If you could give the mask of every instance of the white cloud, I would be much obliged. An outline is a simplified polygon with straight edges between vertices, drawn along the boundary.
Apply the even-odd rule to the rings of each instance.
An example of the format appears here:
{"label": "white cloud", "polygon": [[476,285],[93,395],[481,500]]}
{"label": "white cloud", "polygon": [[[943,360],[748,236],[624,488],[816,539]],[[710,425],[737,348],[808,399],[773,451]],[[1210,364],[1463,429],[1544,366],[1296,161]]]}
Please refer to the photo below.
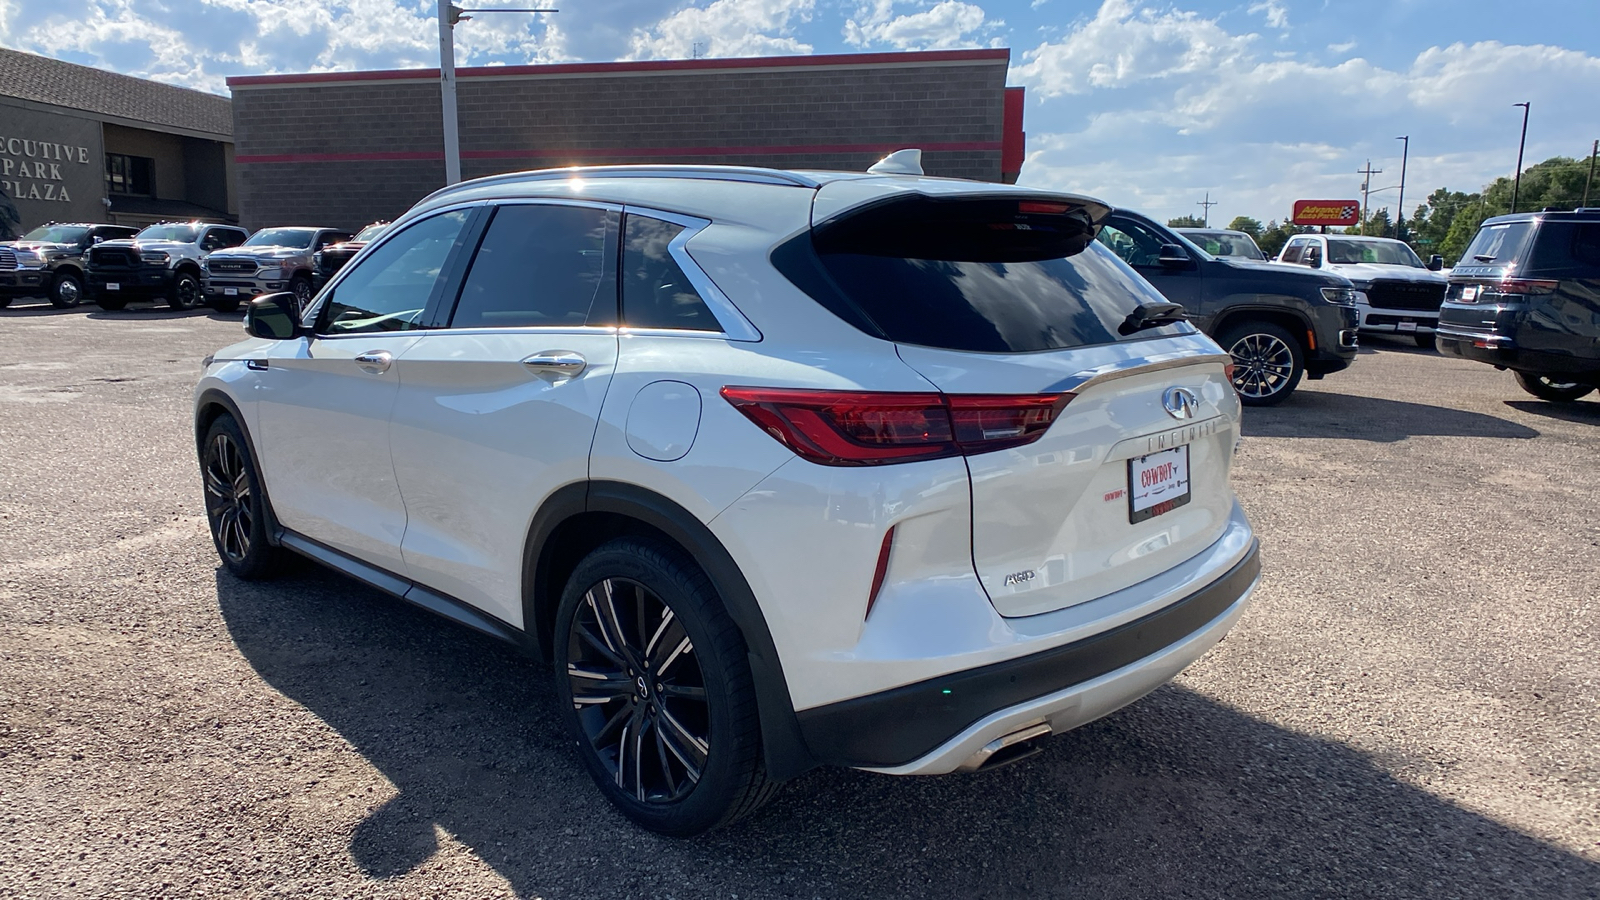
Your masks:
{"label": "white cloud", "polygon": [[1096,89],[1125,87],[1141,82],[1213,71],[1239,63],[1246,55],[1255,35],[1232,35],[1215,22],[1191,12],[1135,10],[1130,0],[1105,0],[1093,19],[1072,30],[1063,41],[1043,43],[1022,55],[1026,61],[1012,69],[1013,76],[1045,97],[1084,93]]}
{"label": "white cloud", "polygon": [[690,58],[698,48],[701,56],[724,57],[810,54],[814,47],[793,36],[794,26],[810,20],[816,0],[715,0],[705,7],[689,6],[672,13],[650,27],[635,29],[630,39],[629,59],[671,58]]}
{"label": "white cloud", "polygon": [[1344,54],[1356,48],[1357,42],[1353,39],[1348,41],[1327,45],[1328,51],[1335,54]]}
{"label": "white cloud", "polygon": [[[895,16],[893,0],[876,0],[869,6],[864,4],[858,8],[857,13],[846,21],[843,31],[845,42],[855,46],[888,44],[902,50],[946,49],[974,45],[977,38],[968,36],[986,27],[986,14],[981,7],[958,0],[944,0],[918,12]],[[1003,26],[1003,22],[987,22],[989,28]]]}
{"label": "white cloud", "polygon": [[1247,12],[1254,13],[1262,13],[1268,26],[1276,29],[1285,30],[1289,27],[1288,12],[1285,0],[1263,0],[1250,6]]}

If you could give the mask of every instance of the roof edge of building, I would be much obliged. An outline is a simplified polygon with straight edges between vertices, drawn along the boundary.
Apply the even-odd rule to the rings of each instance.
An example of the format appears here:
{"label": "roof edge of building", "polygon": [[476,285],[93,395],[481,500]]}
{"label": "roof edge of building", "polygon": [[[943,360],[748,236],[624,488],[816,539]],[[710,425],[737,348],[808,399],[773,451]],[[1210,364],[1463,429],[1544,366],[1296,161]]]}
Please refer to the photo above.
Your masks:
{"label": "roof edge of building", "polygon": [[[456,70],[457,78],[504,78],[513,77],[692,72],[737,69],[747,70],[853,66],[897,66],[939,64],[968,64],[1010,60],[1010,48],[990,49],[849,54],[831,54],[626,62],[568,63],[510,66],[464,67]],[[402,80],[436,80],[441,76],[438,68],[354,71],[228,77],[229,88]]]}

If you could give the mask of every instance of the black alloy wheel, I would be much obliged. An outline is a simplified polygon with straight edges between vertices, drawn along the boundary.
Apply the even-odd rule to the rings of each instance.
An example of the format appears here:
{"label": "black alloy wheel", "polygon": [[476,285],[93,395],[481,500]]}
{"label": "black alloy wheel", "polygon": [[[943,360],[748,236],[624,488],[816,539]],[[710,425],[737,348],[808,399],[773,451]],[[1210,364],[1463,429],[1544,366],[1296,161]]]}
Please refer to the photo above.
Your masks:
{"label": "black alloy wheel", "polygon": [[633,821],[650,830],[679,837],[697,834],[750,813],[770,796],[775,786],[765,778],[754,692],[744,643],[705,574],[678,548],[654,539],[625,537],[608,542],[585,558],[569,580],[556,616],[555,662],[560,693],[580,757],[605,796]]}
{"label": "black alloy wheel", "polygon": [[1552,402],[1571,402],[1582,398],[1595,390],[1593,386],[1567,381],[1558,376],[1518,371],[1513,371],[1516,381],[1525,391],[1541,399]]}
{"label": "black alloy wheel", "polygon": [[620,791],[642,803],[669,803],[686,797],[702,777],[710,751],[711,726],[704,678],[693,643],[677,616],[656,594],[635,581],[609,577],[587,591],[572,623],[566,673],[574,707],[586,737]]}
{"label": "black alloy wheel", "polygon": [[314,297],[314,293],[310,279],[302,275],[297,275],[291,281],[290,289],[294,296],[297,308],[301,314],[305,312]]}
{"label": "black alloy wheel", "polygon": [[83,283],[81,277],[72,272],[63,271],[56,276],[51,285],[48,298],[51,305],[57,308],[72,308],[78,306],[84,299]]}
{"label": "black alloy wheel", "polygon": [[1299,343],[1285,329],[1271,323],[1253,322],[1231,327],[1218,338],[1218,343],[1233,356],[1234,367],[1233,382],[1243,404],[1255,406],[1275,405],[1286,399],[1293,391],[1303,375],[1303,363]]}
{"label": "black alloy wheel", "polygon": [[190,310],[201,304],[203,300],[203,290],[199,281],[192,273],[184,271],[177,273],[169,294],[168,303],[172,309],[181,310]]}
{"label": "black alloy wheel", "polygon": [[269,543],[265,500],[242,432],[231,416],[222,415],[208,428],[201,454],[205,507],[214,543],[223,563],[233,574],[246,579],[259,579],[276,573],[280,552]]}

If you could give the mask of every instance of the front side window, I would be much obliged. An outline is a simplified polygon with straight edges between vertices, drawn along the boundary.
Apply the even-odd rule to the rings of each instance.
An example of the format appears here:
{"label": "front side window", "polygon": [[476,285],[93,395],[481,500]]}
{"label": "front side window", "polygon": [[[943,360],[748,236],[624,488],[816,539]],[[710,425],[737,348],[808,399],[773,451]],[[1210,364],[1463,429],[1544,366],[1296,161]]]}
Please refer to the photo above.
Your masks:
{"label": "front side window", "polygon": [[1141,223],[1126,219],[1118,218],[1102,227],[1098,239],[1125,262],[1133,266],[1154,266],[1159,265],[1161,247],[1169,241]]}
{"label": "front side window", "polygon": [[450,323],[452,328],[511,327],[576,327],[591,324],[595,318],[609,324],[615,316],[615,294],[609,258],[614,260],[616,213],[598,208],[562,206],[508,205],[497,209],[471,264]]}
{"label": "front side window", "polygon": [[627,327],[688,330],[718,332],[721,326],[669,251],[669,245],[685,230],[683,226],[640,215],[628,214],[624,228],[621,278],[622,286],[623,322]]}
{"label": "front side window", "polygon": [[415,223],[377,248],[341,280],[323,306],[316,333],[330,335],[415,329],[437,286],[446,263],[462,235],[470,211],[460,210],[436,215]]}

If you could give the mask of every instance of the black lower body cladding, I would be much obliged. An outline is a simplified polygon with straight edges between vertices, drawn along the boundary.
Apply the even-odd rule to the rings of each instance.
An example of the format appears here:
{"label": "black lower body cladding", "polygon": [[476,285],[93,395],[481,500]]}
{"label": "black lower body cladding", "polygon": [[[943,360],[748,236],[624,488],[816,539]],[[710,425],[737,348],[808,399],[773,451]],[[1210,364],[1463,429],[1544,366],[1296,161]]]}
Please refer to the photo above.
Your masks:
{"label": "black lower body cladding", "polygon": [[813,755],[824,763],[855,767],[891,767],[907,764],[929,753],[977,721],[997,711],[1092,680],[1154,654],[1194,634],[1226,612],[1252,586],[1260,571],[1258,545],[1253,545],[1244,559],[1210,585],[1156,612],[1088,638],[1028,656],[798,712],[800,728]]}

